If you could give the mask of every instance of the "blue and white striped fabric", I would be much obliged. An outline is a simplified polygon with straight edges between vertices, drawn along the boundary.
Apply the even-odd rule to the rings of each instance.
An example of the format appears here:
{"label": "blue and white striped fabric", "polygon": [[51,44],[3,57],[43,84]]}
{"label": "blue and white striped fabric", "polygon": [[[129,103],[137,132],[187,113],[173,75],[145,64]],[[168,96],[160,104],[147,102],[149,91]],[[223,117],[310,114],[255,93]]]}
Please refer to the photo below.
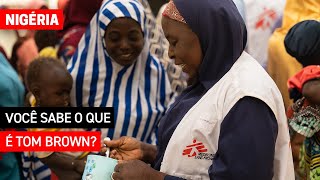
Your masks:
{"label": "blue and white striped fabric", "polygon": [[[118,138],[121,136],[131,136],[143,141],[151,143],[151,132],[156,122],[162,115],[165,111],[172,95],[170,85],[165,71],[159,60],[149,53],[148,30],[145,28],[146,18],[142,5],[136,0],[110,0],[103,3],[100,9],[93,18],[81,40],[75,53],[68,65],[68,69],[74,80],[73,88],[71,94],[71,102],[72,106],[88,107],[114,107],[115,113],[115,129],[102,129],[102,137]],[[145,43],[141,53],[134,64],[128,67],[124,67],[113,61],[106,51],[104,40],[105,30],[111,21],[121,17],[128,17],[133,19],[139,23],[144,34]]]}
{"label": "blue and white striped fabric", "polygon": [[41,162],[39,158],[38,159],[34,153],[35,152],[23,152],[22,155],[22,161],[23,175],[25,180],[35,180],[33,179],[40,180],[50,180],[51,178],[51,170],[45,165]]}

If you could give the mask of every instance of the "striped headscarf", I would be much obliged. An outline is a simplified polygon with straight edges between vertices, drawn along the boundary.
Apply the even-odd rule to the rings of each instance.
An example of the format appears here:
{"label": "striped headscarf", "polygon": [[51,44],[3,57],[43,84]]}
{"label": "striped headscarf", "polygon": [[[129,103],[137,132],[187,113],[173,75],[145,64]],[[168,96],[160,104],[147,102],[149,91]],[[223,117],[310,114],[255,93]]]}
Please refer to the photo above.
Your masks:
{"label": "striped headscarf", "polygon": [[[126,135],[135,137],[143,141],[151,142],[151,131],[155,123],[165,111],[171,95],[171,88],[165,71],[158,59],[151,55],[149,51],[148,32],[145,26],[146,17],[142,6],[137,0],[111,0],[103,3],[99,11],[96,13],[82,38],[74,55],[68,65],[68,69],[74,80],[73,88],[71,94],[71,106],[108,107],[114,107],[115,114],[115,128],[102,130],[102,136],[107,136],[111,138],[116,138]],[[144,47],[136,62],[128,67],[124,67],[113,61],[106,51],[104,40],[105,31],[111,21],[121,17],[128,17],[133,19],[139,23],[144,34]]]}
{"label": "striped headscarf", "polygon": [[22,156],[22,168],[24,179],[28,180],[31,179],[44,180],[48,180],[52,179],[52,176],[51,171],[48,166],[47,166],[41,162],[41,161],[36,155],[34,152],[23,152],[21,156]]}

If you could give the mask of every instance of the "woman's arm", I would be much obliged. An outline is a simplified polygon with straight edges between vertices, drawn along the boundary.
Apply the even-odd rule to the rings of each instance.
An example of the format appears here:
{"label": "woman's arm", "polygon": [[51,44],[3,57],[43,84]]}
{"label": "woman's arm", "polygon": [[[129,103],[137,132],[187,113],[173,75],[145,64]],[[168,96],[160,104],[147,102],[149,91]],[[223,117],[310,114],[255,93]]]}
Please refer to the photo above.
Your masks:
{"label": "woman's arm", "polygon": [[236,103],[226,116],[221,125],[220,135],[218,145],[218,150],[213,160],[213,164],[209,169],[209,174],[211,179],[219,180],[223,180],[227,179],[231,180],[235,179],[258,180],[270,180],[273,176],[273,165],[275,150],[275,146],[278,130],[277,121],[271,109],[261,100],[251,97],[244,97]]}
{"label": "woman's arm", "polygon": [[[157,146],[145,143],[144,143],[132,137],[131,137],[124,136],[120,138],[115,140],[108,141],[104,141],[104,144],[112,149],[110,156],[112,158],[120,160],[141,160],[147,163],[151,164],[155,160],[157,153]],[[108,148],[104,147],[101,150],[101,154],[103,154],[104,155],[107,149]]]}

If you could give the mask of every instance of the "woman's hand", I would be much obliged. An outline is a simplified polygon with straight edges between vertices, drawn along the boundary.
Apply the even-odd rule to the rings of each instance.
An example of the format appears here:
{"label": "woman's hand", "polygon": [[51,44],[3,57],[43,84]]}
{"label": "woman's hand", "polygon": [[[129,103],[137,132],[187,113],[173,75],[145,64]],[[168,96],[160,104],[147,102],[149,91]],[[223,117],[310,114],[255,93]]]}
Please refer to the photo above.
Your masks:
{"label": "woman's hand", "polygon": [[[110,155],[110,157],[118,160],[142,160],[148,163],[152,163],[154,160],[156,156],[157,152],[157,150],[155,146],[149,144],[143,143],[132,137],[123,136],[120,139],[108,141],[104,141],[104,144],[112,149]],[[101,152],[104,155],[107,149],[106,147],[102,147]]]}
{"label": "woman's hand", "polygon": [[80,160],[76,160],[71,156],[63,153],[57,152],[53,152],[50,156],[42,158],[39,159],[50,168],[59,178],[60,179],[77,180],[81,179],[85,165],[86,156],[84,159]]}
{"label": "woman's hand", "polygon": [[84,171],[86,163],[86,156],[85,159],[77,160],[74,161],[74,167],[75,165],[74,169],[76,172],[82,175]]}
{"label": "woman's hand", "polygon": [[119,161],[115,168],[115,172],[111,175],[114,180],[151,180],[149,179],[156,180],[163,180],[166,174],[163,173],[155,170],[145,163],[139,160],[132,160],[128,161]]}
{"label": "woman's hand", "polygon": [[64,180],[62,179],[75,180],[80,180],[82,176],[82,173],[78,173],[78,172],[72,170],[68,170],[60,168],[56,168],[56,167],[54,168],[50,168],[50,170],[54,172],[58,178]]}
{"label": "woman's hand", "polygon": [[125,160],[142,159],[142,153],[143,155],[141,148],[141,142],[134,138],[124,136],[119,139],[115,140],[108,141],[104,141],[104,143],[107,147],[102,147],[101,151],[101,155],[102,153],[104,155],[108,147],[109,147],[113,150],[110,153],[110,157],[119,160]]}

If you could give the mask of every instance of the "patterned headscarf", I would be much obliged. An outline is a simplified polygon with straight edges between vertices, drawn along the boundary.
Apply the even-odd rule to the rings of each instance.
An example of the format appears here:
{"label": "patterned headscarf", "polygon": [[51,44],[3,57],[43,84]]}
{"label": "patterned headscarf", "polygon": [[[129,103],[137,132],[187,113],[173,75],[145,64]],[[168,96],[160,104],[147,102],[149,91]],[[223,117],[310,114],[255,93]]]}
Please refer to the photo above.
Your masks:
{"label": "patterned headscarf", "polygon": [[320,78],[320,66],[316,65],[311,65],[304,68],[288,80],[287,85],[290,91],[292,89],[297,89],[300,93],[302,92],[302,88],[304,84],[308,81],[316,78]]}
{"label": "patterned headscarf", "polygon": [[175,5],[173,1],[170,1],[167,5],[162,15],[174,20],[184,23],[186,23],[185,19],[182,17]]}

